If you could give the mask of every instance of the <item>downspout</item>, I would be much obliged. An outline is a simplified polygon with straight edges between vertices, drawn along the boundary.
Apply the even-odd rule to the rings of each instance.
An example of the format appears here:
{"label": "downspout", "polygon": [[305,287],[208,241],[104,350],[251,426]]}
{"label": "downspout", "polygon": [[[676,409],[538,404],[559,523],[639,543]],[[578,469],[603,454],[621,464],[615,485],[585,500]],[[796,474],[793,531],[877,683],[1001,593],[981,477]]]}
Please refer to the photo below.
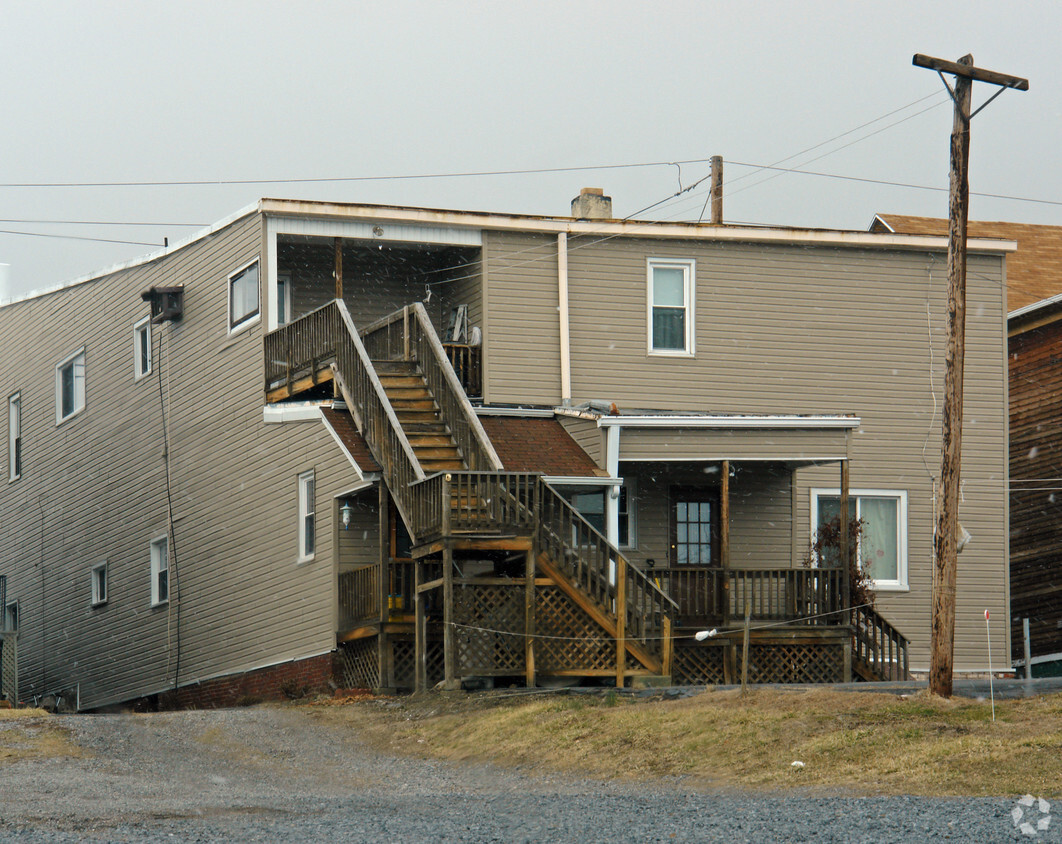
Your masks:
{"label": "downspout", "polygon": [[557,234],[558,296],[558,301],[561,379],[561,398],[563,406],[570,406],[572,397],[569,319],[568,275],[567,235],[564,231]]}

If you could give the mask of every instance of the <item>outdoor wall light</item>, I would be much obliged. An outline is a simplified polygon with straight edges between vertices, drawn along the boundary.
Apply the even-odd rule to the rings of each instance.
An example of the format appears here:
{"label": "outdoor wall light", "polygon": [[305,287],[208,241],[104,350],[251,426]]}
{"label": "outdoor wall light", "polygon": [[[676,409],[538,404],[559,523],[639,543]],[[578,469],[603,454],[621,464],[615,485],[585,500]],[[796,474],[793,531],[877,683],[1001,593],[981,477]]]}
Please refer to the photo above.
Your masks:
{"label": "outdoor wall light", "polygon": [[348,530],[352,519],[353,509],[354,509],[347,500],[340,509],[343,526],[344,530]]}

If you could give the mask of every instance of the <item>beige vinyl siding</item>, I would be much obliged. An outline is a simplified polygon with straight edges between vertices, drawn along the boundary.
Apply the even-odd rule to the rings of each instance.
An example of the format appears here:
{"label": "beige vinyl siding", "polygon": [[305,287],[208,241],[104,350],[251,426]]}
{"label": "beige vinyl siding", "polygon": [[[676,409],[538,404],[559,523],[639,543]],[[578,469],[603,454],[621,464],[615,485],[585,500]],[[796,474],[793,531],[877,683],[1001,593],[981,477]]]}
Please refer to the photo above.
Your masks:
{"label": "beige vinyl siding", "polygon": [[605,455],[604,432],[597,424],[596,420],[592,420],[560,415],[556,417],[562,426],[573,439],[601,469],[605,469]]}
{"label": "beige vinyl siding", "polygon": [[349,498],[353,511],[349,529],[344,529],[340,520],[338,530],[339,543],[338,550],[338,563],[340,571],[350,570],[366,565],[378,563],[380,558],[379,549],[380,532],[379,521],[378,491],[375,486],[359,494]]}
{"label": "beige vinyl siding", "polygon": [[[881,593],[879,608],[912,642],[912,666],[927,667],[931,604],[933,479],[939,475],[940,413],[943,395],[946,318],[946,254],[883,249],[587,237],[568,240],[573,403],[594,399],[616,403],[622,410],[649,409],[687,412],[854,415],[863,421],[849,439],[852,488],[904,490],[908,493],[908,593]],[[1002,255],[969,255],[962,522],[975,537],[959,561],[955,664],[961,671],[986,669],[983,610],[1004,621],[1007,617],[1005,345],[1004,266]],[[488,323],[527,314],[552,328],[556,301],[552,239],[542,238],[538,251],[526,252],[530,239],[490,235]],[[647,261],[651,258],[695,260],[695,357],[653,357],[647,353]],[[535,350],[540,332],[533,328],[487,352],[493,401],[556,401],[556,391]],[[798,470],[795,483],[796,521],[790,542],[792,559],[800,559],[810,534],[809,489],[838,486],[836,465]],[[1005,665],[1009,635],[1003,622],[993,640],[993,662]],[[507,271],[523,277],[495,295],[504,268],[535,256],[539,260]]]}
{"label": "beige vinyl siding", "polygon": [[[736,467],[730,488],[731,518],[730,522],[731,564],[732,568],[785,568],[800,564],[790,555],[792,508],[788,468],[770,463],[755,463]],[[644,567],[648,559],[653,559],[658,567],[666,567],[670,558],[670,506],[669,491],[672,486],[719,488],[719,467],[717,463],[620,463],[623,478],[634,478],[637,489],[636,502],[637,538],[636,547],[624,553],[638,565]]]}
{"label": "beige vinyl siding", "polygon": [[[25,457],[23,478],[0,489],[0,573],[9,574],[9,596],[21,602],[20,671],[24,695],[79,689],[82,707],[93,707],[171,688],[179,665],[179,684],[325,652],[334,647],[333,509],[329,497],[355,483],[355,474],[321,423],[264,424],[262,420],[262,322],[231,336],[228,331],[228,274],[256,258],[261,242],[259,217],[250,215],[162,259],[0,309],[0,335],[21,338],[5,347],[0,379],[3,395],[22,390]],[[154,328],[155,368],[149,377],[134,382],[130,327],[148,311],[138,295],[150,285],[185,284],[184,320]],[[81,345],[86,349],[86,409],[57,428],[54,413],[54,364]],[[317,554],[312,562],[297,566],[297,474],[312,467],[317,479]],[[168,448],[174,525],[170,551],[171,600],[151,609],[149,543],[168,532],[165,454]],[[109,600],[105,606],[90,608],[90,567],[108,560]],[[166,440],[161,420],[166,405]]]}
{"label": "beige vinyl siding", "polygon": [[483,236],[483,266],[487,315],[484,321],[484,380],[485,400],[489,403],[516,403],[554,405],[560,402],[560,374],[557,245],[555,236],[547,235],[485,232]]}
{"label": "beige vinyl siding", "polygon": [[708,459],[753,460],[805,460],[840,459],[846,455],[846,429],[813,430],[797,429],[734,429],[722,430],[687,428],[624,428],[620,433],[620,457],[627,460],[704,460]]}

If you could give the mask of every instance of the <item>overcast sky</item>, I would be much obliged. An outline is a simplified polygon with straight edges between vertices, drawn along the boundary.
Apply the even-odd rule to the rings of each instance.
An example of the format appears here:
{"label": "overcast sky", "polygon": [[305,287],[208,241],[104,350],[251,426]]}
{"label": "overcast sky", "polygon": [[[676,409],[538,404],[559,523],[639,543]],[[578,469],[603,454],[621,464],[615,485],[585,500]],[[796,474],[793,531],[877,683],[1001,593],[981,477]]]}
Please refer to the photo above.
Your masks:
{"label": "overcast sky", "polygon": [[[974,119],[970,190],[1048,202],[971,198],[971,218],[1052,223],[1062,222],[1062,168],[1057,164],[1062,136],[1062,4],[1055,2],[688,2],[242,2],[8,2],[0,16],[0,230],[157,243],[194,232],[183,224],[207,225],[263,196],[561,215],[582,186],[600,186],[613,197],[616,216],[629,216],[707,175],[707,163],[476,177],[268,184],[268,180],[329,179],[691,161],[721,154],[726,161],[726,221],[866,230],[875,211],[945,216],[951,106],[938,75],[910,64],[916,51],[953,60],[970,51],[980,67],[1029,78],[1030,92],[1007,91]],[[148,246],[1,233],[0,263],[8,263],[14,293],[46,287],[153,250]],[[698,219],[707,184],[642,216],[660,219]],[[829,178],[755,170],[780,161],[815,172],[939,188],[935,191]],[[93,187],[13,185],[99,182],[197,182],[210,185]],[[60,224],[54,221],[152,222],[161,226]],[[975,106],[996,88],[975,84]],[[261,184],[216,184],[257,179]]]}

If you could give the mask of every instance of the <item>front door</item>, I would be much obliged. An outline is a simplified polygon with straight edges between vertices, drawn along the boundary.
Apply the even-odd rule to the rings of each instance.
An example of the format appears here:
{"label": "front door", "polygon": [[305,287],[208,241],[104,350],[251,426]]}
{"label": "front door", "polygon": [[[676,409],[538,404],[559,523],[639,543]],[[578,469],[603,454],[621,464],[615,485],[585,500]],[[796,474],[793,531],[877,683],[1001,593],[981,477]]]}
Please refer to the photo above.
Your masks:
{"label": "front door", "polygon": [[719,566],[719,494],[717,488],[694,487],[676,487],[670,487],[670,566]]}

